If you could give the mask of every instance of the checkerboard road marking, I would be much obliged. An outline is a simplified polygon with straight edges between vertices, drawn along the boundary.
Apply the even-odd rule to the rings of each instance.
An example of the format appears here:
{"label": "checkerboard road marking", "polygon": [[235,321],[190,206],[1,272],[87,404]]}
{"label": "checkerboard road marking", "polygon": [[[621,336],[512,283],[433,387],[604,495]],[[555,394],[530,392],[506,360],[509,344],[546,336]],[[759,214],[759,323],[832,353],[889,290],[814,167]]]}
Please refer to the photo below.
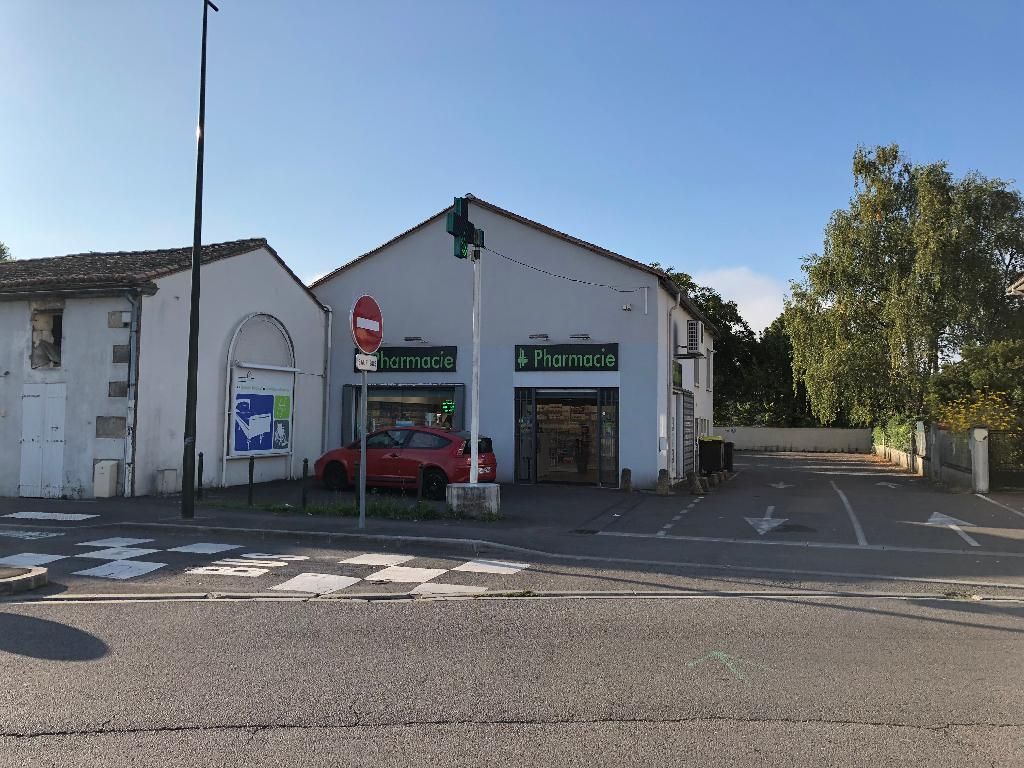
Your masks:
{"label": "checkerboard road marking", "polygon": [[5,537],[27,540],[34,540],[64,536],[64,533],[56,533],[36,531],[0,531],[0,536]]}
{"label": "checkerboard road marking", "polygon": [[[134,538],[115,537],[111,538],[82,542],[75,546],[104,548],[117,547],[129,547],[154,541],[152,538]],[[159,550],[150,550],[154,552]]]}
{"label": "checkerboard road marking", "polygon": [[411,590],[412,594],[427,596],[466,596],[482,594],[487,592],[487,588],[479,586],[459,585],[432,582],[430,583],[423,583]]}
{"label": "checkerboard road marking", "polygon": [[35,553],[21,553],[0,559],[0,565],[20,567],[32,567],[41,566],[64,558],[66,556]]}
{"label": "checkerboard road marking", "polygon": [[7,514],[2,517],[11,518],[62,521],[80,521],[100,516],[96,514],[62,513],[36,512],[25,511]]}
{"label": "checkerboard road marking", "polygon": [[429,581],[445,573],[449,569],[431,568],[420,568],[400,566],[390,566],[365,578],[368,582],[396,582],[421,583]]}
{"label": "checkerboard road marking", "polygon": [[130,547],[111,547],[106,549],[88,552],[77,553],[73,556],[80,558],[88,558],[114,561],[119,560],[127,560],[136,557],[147,555],[161,551],[157,549],[134,548]]}
{"label": "checkerboard road marking", "polygon": [[342,564],[382,566],[396,566],[414,559],[414,556],[409,556],[393,554],[389,554],[369,553],[339,561]]}
{"label": "checkerboard road marking", "polygon": [[202,554],[215,554],[226,551],[243,548],[239,545],[222,544],[216,543],[200,542],[192,544],[168,549],[169,552],[176,552]]}
{"label": "checkerboard road marking", "polygon": [[517,573],[522,570],[528,568],[530,564],[480,559],[467,562],[453,569],[455,571],[508,575]]}
{"label": "checkerboard road marking", "polygon": [[85,570],[77,571],[74,575],[121,580],[131,579],[151,572],[167,565],[163,563],[129,560],[116,560]]}
{"label": "checkerboard road marking", "polygon": [[290,579],[269,589],[274,590],[300,592],[318,594],[324,594],[342,590],[362,580],[355,577],[316,573],[302,573]]}
{"label": "checkerboard road marking", "polygon": [[244,577],[252,578],[264,575],[272,568],[284,567],[294,562],[308,560],[310,556],[296,555],[281,555],[269,553],[244,553],[236,557],[230,557],[215,561],[212,565],[188,569],[186,573],[192,575],[214,575]]}

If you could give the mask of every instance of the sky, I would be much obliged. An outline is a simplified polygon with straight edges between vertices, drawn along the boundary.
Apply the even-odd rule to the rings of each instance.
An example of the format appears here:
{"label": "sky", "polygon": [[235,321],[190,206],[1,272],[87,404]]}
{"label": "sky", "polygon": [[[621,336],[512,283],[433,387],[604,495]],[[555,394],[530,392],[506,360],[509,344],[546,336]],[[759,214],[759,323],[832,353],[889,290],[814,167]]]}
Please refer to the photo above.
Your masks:
{"label": "sky", "polygon": [[[468,193],[638,260],[674,266],[733,299],[756,331],[778,316],[790,280],[799,278],[802,256],[819,251],[830,212],[847,204],[852,191],[851,160],[856,147],[898,142],[913,162],[947,161],[956,175],[973,170],[1008,180],[1024,180],[1024,1],[1003,0],[619,2],[600,0],[462,0],[363,2],[340,0],[220,0],[210,18],[203,242],[264,236],[307,281],[327,272],[450,205],[453,196]],[[202,0],[0,0],[0,238],[17,258],[191,245]]]}

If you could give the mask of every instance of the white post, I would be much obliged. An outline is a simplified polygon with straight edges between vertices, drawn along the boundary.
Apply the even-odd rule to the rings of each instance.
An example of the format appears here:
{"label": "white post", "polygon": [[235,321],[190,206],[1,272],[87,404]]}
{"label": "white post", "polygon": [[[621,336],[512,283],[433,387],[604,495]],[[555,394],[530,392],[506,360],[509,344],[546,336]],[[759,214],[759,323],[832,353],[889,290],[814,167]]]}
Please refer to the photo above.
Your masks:
{"label": "white post", "polygon": [[989,466],[988,443],[989,431],[984,428],[973,428],[968,431],[972,471],[972,489],[975,493],[984,494],[989,494]]}
{"label": "white post", "polygon": [[360,456],[359,481],[359,528],[365,528],[366,514],[366,487],[367,469],[366,464],[367,420],[367,373],[364,369],[362,373],[362,380],[360,412]]}
{"label": "white post", "polygon": [[471,451],[470,484],[477,484],[479,471],[479,399],[481,314],[480,310],[481,298],[481,272],[480,249],[473,250],[473,268],[474,272],[473,295],[473,308],[472,329],[473,335],[471,413],[471,425],[470,429]]}

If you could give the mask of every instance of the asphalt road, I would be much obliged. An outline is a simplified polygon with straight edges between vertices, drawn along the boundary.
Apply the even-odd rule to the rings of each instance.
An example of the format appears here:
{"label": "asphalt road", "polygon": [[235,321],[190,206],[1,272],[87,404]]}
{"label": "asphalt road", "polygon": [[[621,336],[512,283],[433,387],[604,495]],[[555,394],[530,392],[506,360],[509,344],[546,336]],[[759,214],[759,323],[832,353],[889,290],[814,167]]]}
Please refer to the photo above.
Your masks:
{"label": "asphalt road", "polygon": [[806,597],[767,599],[711,598],[395,600],[187,601],[2,605],[0,613],[0,766],[279,766],[481,766],[680,766],[1017,766],[1024,763],[1024,603]]}

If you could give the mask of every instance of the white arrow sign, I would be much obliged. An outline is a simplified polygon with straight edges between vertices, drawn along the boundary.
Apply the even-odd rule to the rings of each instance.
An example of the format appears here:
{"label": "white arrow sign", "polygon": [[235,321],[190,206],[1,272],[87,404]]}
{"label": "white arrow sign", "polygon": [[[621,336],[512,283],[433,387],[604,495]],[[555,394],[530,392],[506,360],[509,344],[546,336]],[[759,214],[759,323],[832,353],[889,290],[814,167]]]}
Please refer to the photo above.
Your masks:
{"label": "white arrow sign", "polygon": [[769,484],[770,486],[775,488],[782,489],[795,486],[786,483],[782,481],[776,482],[778,483]]}
{"label": "white arrow sign", "polygon": [[768,506],[765,514],[763,518],[756,518],[746,517],[745,520],[761,535],[787,522],[787,518],[773,519],[774,506]]}
{"label": "white arrow sign", "polygon": [[891,488],[900,488],[899,484],[894,483],[890,482],[879,482],[875,485]]}
{"label": "white arrow sign", "polygon": [[930,525],[947,527],[954,531],[970,545],[976,547],[981,546],[978,542],[961,529],[961,526],[972,528],[973,524],[952,517],[942,513],[934,512],[926,523]]}

